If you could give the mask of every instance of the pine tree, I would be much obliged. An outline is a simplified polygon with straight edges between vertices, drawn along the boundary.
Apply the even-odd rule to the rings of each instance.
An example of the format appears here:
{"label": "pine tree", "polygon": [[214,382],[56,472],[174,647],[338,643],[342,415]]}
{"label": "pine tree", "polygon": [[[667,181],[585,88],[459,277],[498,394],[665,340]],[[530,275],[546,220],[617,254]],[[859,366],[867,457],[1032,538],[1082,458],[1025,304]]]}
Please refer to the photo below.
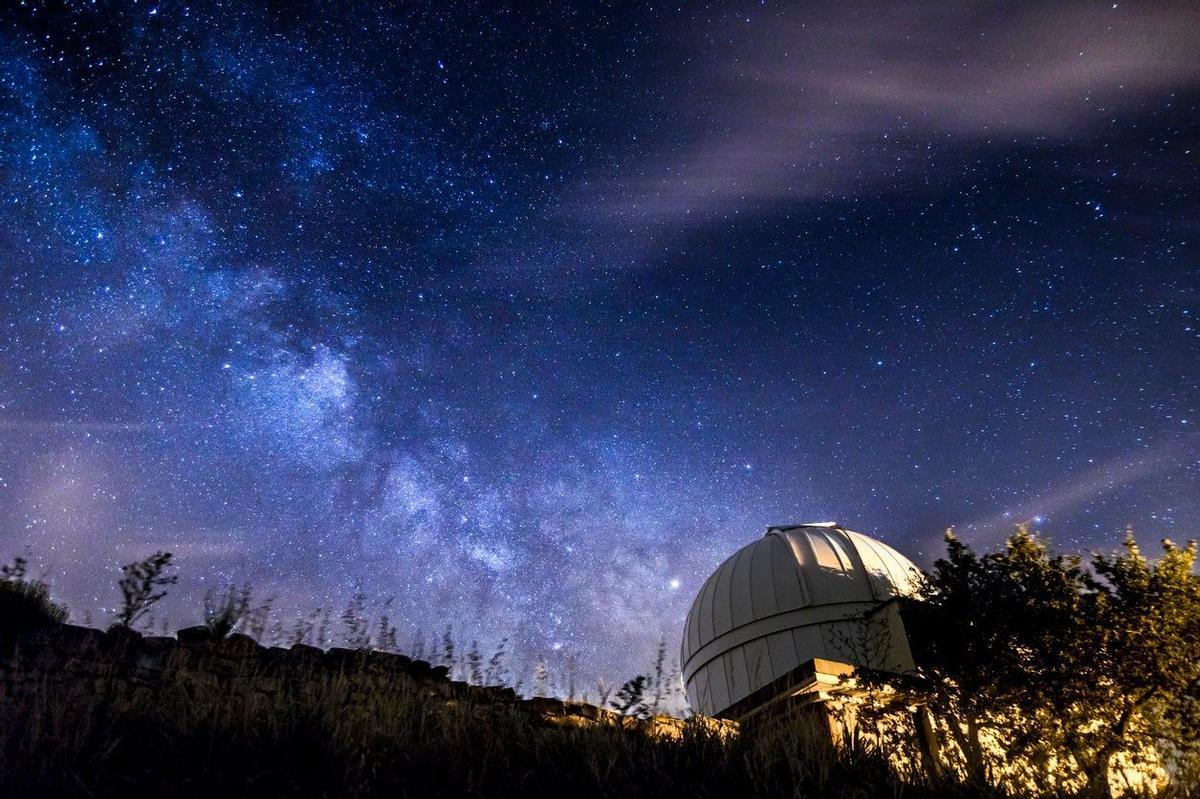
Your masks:
{"label": "pine tree", "polygon": [[394,652],[398,651],[397,630],[395,625],[391,623],[390,612],[395,597],[389,596],[384,602],[377,625],[375,647],[383,652]]}

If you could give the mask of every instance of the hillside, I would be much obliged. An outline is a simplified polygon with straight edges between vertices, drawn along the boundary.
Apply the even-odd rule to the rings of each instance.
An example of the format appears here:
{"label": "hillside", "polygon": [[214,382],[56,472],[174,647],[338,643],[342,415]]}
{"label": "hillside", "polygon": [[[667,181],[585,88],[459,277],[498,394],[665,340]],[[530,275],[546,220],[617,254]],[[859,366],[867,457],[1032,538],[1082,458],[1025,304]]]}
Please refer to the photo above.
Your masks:
{"label": "hillside", "polygon": [[922,795],[928,792],[900,784],[879,756],[852,746],[838,753],[803,723],[748,736],[729,723],[706,719],[634,718],[591,705],[546,698],[524,699],[508,688],[469,685],[448,679],[445,668],[390,653],[307,647],[265,647],[239,633],[217,640],[204,628],[183,629],[177,637],[145,636],[121,627],[106,631],[61,624],[7,636],[0,661],[0,782],[9,794],[105,796],[162,791],[172,796],[518,796],[571,794],[577,796],[863,796]]}

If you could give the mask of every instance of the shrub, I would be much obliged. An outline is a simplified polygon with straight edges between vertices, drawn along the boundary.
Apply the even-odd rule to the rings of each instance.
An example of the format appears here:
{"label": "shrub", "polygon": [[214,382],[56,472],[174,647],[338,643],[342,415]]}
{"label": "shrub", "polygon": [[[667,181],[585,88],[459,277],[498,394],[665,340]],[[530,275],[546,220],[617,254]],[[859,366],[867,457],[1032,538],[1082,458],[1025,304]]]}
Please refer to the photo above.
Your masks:
{"label": "shrub", "polygon": [[114,623],[119,626],[133,627],[151,608],[166,595],[166,586],[175,584],[179,578],[175,575],[169,575],[165,572],[171,566],[172,554],[160,551],[140,561],[122,566],[122,576],[118,583],[122,594],[122,606]]}
{"label": "shrub", "polygon": [[65,622],[68,614],[65,607],[50,600],[48,586],[41,580],[27,578],[27,561],[19,556],[12,564],[0,567],[0,633],[12,634]]}
{"label": "shrub", "polygon": [[243,620],[250,611],[252,591],[248,585],[239,589],[231,583],[219,597],[210,589],[204,595],[204,612],[205,624],[216,639],[226,638]]}
{"label": "shrub", "polygon": [[626,682],[618,691],[615,698],[609,704],[621,714],[642,717],[648,713],[648,708],[645,699],[648,677],[644,675],[637,675],[636,677]]}

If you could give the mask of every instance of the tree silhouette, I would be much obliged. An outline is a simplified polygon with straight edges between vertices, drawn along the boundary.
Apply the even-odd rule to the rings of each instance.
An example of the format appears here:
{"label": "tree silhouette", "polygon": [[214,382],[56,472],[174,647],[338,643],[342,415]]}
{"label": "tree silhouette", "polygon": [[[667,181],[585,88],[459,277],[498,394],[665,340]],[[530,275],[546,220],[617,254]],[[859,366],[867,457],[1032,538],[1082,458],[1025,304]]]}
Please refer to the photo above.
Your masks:
{"label": "tree silhouette", "polygon": [[649,678],[645,675],[637,675],[636,677],[626,682],[617,692],[610,705],[623,715],[631,715],[640,717],[646,715],[649,709],[646,703],[645,699]]}
{"label": "tree silhouette", "polygon": [[150,608],[166,595],[166,586],[175,584],[178,579],[177,575],[166,575],[166,571],[171,565],[172,553],[160,551],[140,561],[122,566],[123,577],[118,581],[122,595],[122,608],[117,612],[116,624],[120,626],[131,627],[148,612]]}

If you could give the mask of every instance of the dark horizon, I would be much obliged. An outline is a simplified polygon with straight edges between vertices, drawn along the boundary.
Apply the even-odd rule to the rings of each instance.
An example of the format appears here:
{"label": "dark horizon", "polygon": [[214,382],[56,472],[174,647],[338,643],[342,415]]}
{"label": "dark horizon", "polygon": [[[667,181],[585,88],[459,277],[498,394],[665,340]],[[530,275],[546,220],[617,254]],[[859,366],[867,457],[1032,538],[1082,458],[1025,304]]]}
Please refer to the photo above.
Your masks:
{"label": "dark horizon", "polygon": [[673,651],[691,597],[723,558],[773,524],[831,520],[886,541],[924,567],[939,554],[945,527],[979,548],[995,547],[1017,522],[1031,522],[1065,550],[1115,549],[1127,524],[1146,539],[1195,537],[1200,511],[1199,405],[1200,10],[1163,3],[694,5],[680,10],[590,3],[447,9],[434,4],[328,10],[318,4],[121,2],[81,8],[34,4],[0,11],[0,320],[0,559],[27,552],[77,618],[115,604],[117,566],[162,548],[176,553],[182,577],[169,610],[180,625],[194,622],[204,589],[247,580],[291,607],[342,606],[356,589],[377,601],[391,594],[402,635],[454,624],[464,640],[509,637],[526,657],[572,652],[597,673],[622,678],[643,669],[662,634]]}

